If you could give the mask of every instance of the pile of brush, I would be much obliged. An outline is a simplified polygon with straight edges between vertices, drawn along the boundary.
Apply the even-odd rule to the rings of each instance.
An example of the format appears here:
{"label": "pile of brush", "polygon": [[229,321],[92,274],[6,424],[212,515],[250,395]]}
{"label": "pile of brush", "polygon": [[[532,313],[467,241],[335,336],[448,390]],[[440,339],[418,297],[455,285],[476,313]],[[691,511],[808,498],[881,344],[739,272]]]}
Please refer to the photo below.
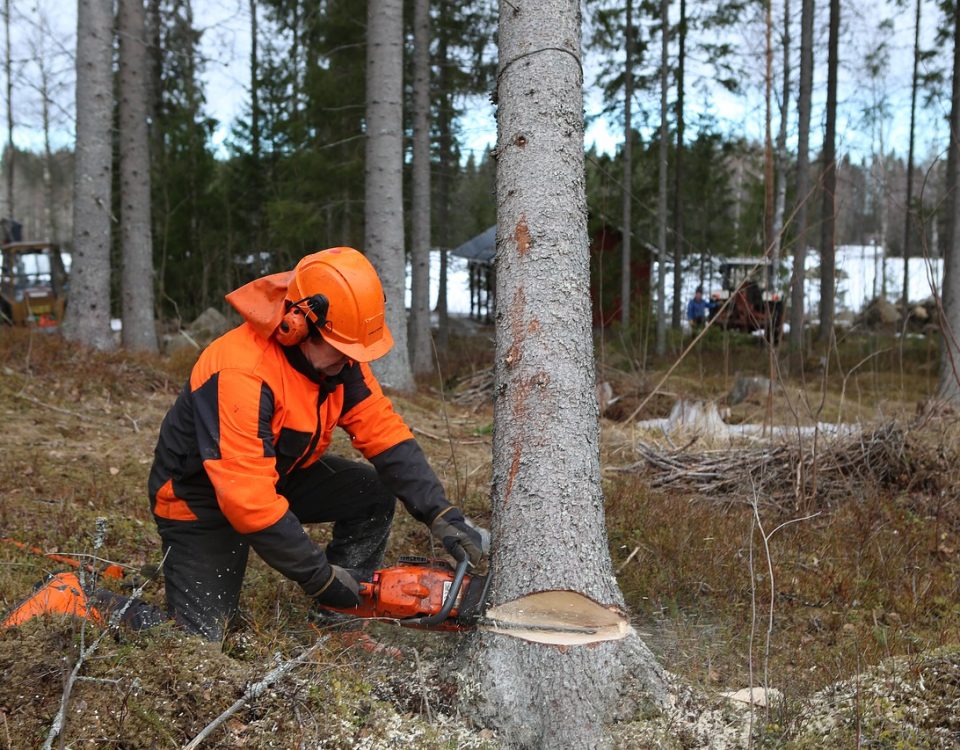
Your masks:
{"label": "pile of brush", "polygon": [[611,467],[608,471],[638,473],[648,478],[651,487],[703,496],[716,501],[754,503],[787,511],[799,508],[830,507],[843,498],[861,496],[865,485],[929,489],[929,483],[946,481],[944,469],[950,464],[943,445],[931,447],[929,440],[911,439],[916,434],[890,422],[851,436],[832,439],[811,440],[712,450],[694,450],[692,444],[682,448],[665,449],[649,443],[637,442],[634,449],[641,459],[627,466]]}

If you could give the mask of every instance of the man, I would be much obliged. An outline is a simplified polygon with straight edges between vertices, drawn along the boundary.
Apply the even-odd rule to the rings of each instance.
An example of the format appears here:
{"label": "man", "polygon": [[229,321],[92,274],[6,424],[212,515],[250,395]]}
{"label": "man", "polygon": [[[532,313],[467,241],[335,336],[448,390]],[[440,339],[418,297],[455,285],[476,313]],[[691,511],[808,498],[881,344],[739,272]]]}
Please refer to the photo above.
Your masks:
{"label": "man", "polygon": [[691,327],[695,329],[703,326],[705,322],[708,308],[707,302],[703,298],[703,290],[701,286],[698,286],[695,291],[695,295],[689,302],[687,308],[687,319],[690,321]]}
{"label": "man", "polygon": [[[359,251],[341,246],[303,257],[293,271],[260,278],[226,296],[245,322],[213,342],[200,356],[183,391],[162,422],[149,482],[151,505],[166,555],[163,567],[168,613],[182,626],[211,640],[220,640],[237,607],[250,546],[274,569],[297,583],[318,607],[350,608],[358,603],[358,583],[381,564],[397,499],[453,553],[461,546],[475,565],[482,555],[480,535],[449,502],[418,444],[377,383],[368,363],[386,354],[394,343],[384,320],[384,292],[374,268]],[[371,466],[327,453],[334,426],[342,427]],[[301,524],[334,521],[332,539],[324,551],[310,539]]]}

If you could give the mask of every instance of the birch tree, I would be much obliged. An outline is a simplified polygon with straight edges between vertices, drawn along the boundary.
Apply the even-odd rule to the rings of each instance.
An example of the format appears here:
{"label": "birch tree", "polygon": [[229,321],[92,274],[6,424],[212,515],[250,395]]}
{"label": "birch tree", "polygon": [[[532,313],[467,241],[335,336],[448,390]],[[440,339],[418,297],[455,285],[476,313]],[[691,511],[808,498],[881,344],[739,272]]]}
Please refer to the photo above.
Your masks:
{"label": "birch tree", "polygon": [[402,108],[403,34],[403,0],[369,0],[367,8],[367,61],[365,195],[365,250],[379,273],[386,297],[386,321],[395,341],[393,350],[373,366],[384,384],[399,390],[412,390],[413,382],[407,346],[407,327],[405,311],[405,268],[402,184],[403,136]]}
{"label": "birch tree", "polygon": [[119,93],[121,221],[122,273],[122,343],[126,349],[152,352],[158,352],[158,346],[154,316],[154,281],[151,224],[151,184],[148,127],[146,26],[143,0],[120,0],[118,11],[118,29],[120,52]]}
{"label": "birch tree", "polygon": [[430,372],[432,365],[430,333],[430,280],[429,276],[431,235],[430,124],[430,26],[429,22],[430,0],[414,0],[413,98],[413,128],[411,234],[411,289],[410,352],[414,373],[421,374]]}
{"label": "birch tree", "polygon": [[72,258],[70,296],[62,332],[68,339],[102,350],[113,349],[114,343],[110,328],[110,286],[111,188],[112,166],[111,133],[113,104],[112,87],[112,0],[78,0],[76,71],[76,137],[74,191],[74,248]]}
{"label": "birch tree", "polygon": [[[589,604],[622,624],[623,599],[614,577],[607,546],[599,458],[599,426],[592,341],[584,166],[580,9],[575,0],[501,0],[500,9],[497,138],[497,300],[493,469],[492,588],[490,618],[516,606],[520,623],[539,593],[561,594]],[[495,727],[504,746],[592,748],[602,744],[603,727],[619,701],[626,680],[644,679],[659,699],[666,695],[661,671],[637,635],[624,625],[621,638],[565,647],[487,631],[478,632],[471,664],[478,671],[480,714]]]}

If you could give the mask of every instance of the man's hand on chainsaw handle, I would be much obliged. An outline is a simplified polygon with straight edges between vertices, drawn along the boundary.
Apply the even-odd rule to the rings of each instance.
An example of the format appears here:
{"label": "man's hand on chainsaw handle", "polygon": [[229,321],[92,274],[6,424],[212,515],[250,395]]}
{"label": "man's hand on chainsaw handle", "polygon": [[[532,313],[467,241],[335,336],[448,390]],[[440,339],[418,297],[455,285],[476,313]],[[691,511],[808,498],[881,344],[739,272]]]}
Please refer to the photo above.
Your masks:
{"label": "man's hand on chainsaw handle", "polygon": [[358,581],[346,570],[336,565],[331,565],[331,574],[329,580],[317,591],[311,595],[315,603],[319,605],[344,609],[354,608],[360,604],[359,593],[360,589]]}
{"label": "man's hand on chainsaw handle", "polygon": [[435,517],[430,526],[432,534],[441,541],[447,552],[458,559],[456,548],[461,547],[469,558],[471,565],[476,566],[480,561],[484,552],[481,534],[466,521],[462,513],[453,506],[449,506]]}

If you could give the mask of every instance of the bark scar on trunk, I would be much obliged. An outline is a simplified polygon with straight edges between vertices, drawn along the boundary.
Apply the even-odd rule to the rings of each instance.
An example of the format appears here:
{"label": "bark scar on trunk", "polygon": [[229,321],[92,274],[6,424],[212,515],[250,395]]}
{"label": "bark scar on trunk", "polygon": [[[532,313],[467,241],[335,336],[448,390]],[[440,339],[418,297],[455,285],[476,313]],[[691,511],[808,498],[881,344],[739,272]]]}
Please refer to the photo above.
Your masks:
{"label": "bark scar on trunk", "polygon": [[516,226],[515,238],[517,245],[518,255],[522,257],[528,254],[531,243],[529,228],[526,219],[525,214],[522,214]]}

